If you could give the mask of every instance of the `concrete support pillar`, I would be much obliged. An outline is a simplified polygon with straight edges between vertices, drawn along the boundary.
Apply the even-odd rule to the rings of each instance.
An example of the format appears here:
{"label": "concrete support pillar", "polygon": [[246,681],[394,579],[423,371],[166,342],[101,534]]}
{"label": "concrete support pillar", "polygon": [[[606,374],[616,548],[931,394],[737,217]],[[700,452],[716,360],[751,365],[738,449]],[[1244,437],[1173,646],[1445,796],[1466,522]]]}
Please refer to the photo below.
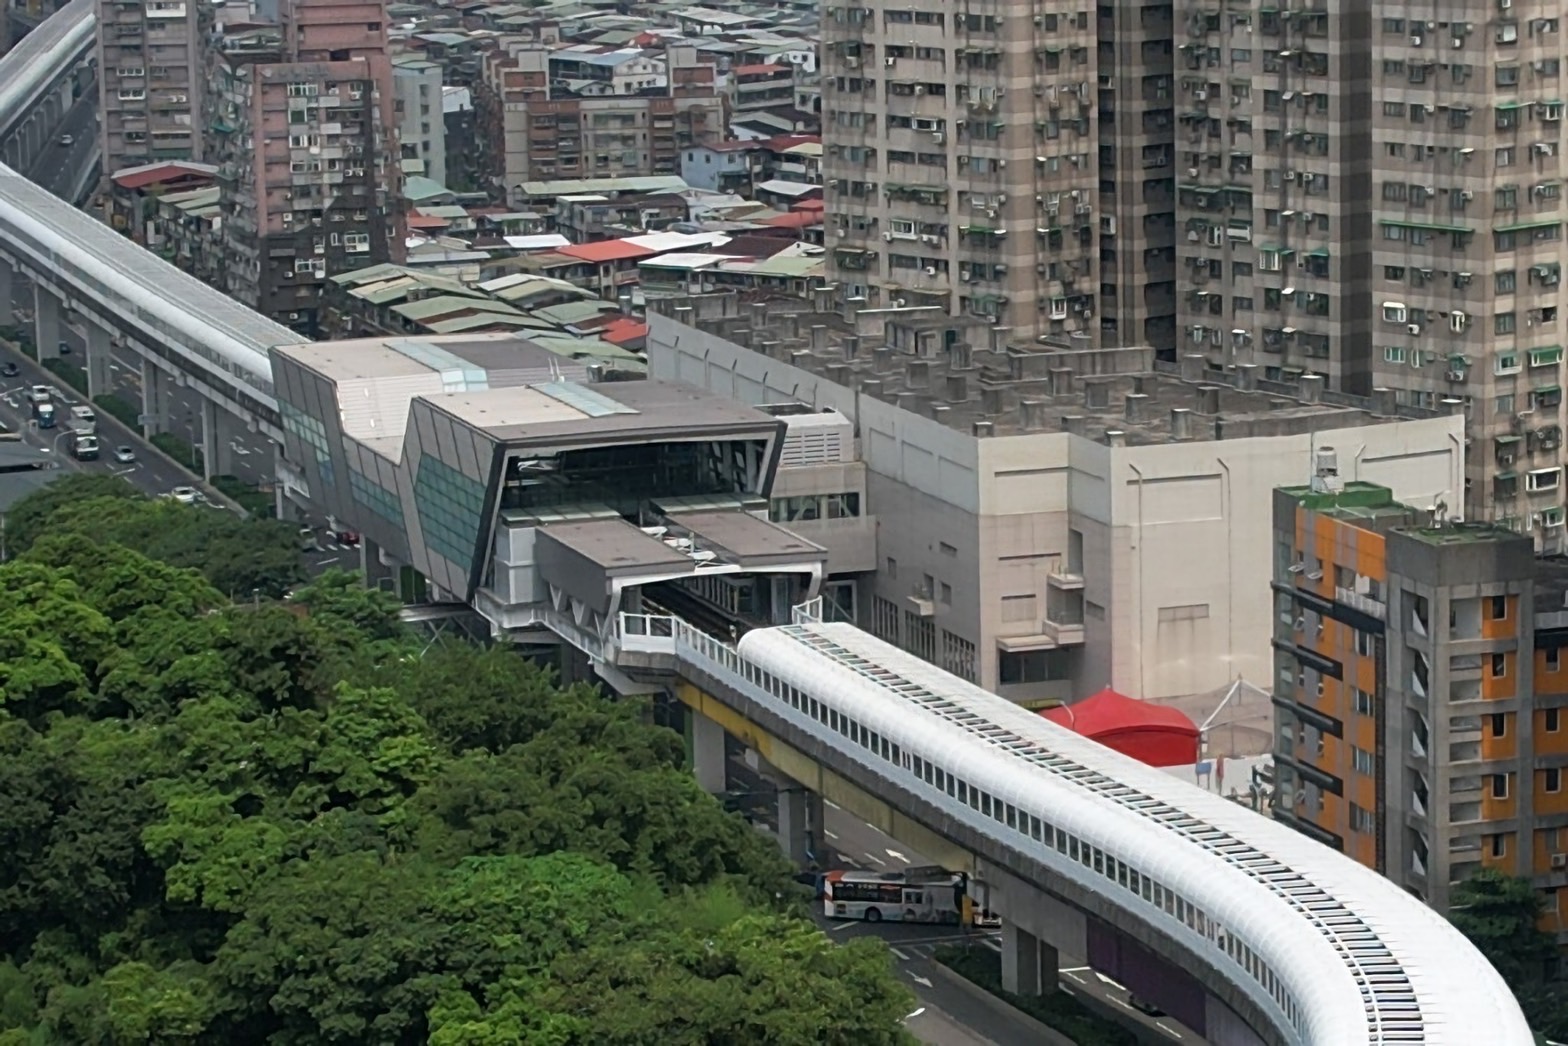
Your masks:
{"label": "concrete support pillar", "polygon": [[166,408],[166,398],[162,387],[165,379],[161,371],[146,358],[142,358],[141,363],[142,425],[143,437],[149,439],[153,435],[164,431],[167,427]]}
{"label": "concrete support pillar", "polygon": [[94,399],[112,392],[111,351],[111,338],[108,330],[95,324],[89,323],[86,329],[85,343],[86,369],[89,394],[89,398]]}
{"label": "concrete support pillar", "polygon": [[360,568],[365,580],[366,587],[392,591],[396,590],[396,581],[394,569],[381,562],[381,547],[374,542],[361,536],[359,551]]}
{"label": "concrete support pillar", "polygon": [[35,281],[33,285],[34,304],[35,341],[40,361],[57,358],[59,354],[60,330],[60,301],[47,289]]}
{"label": "concrete support pillar", "polygon": [[14,271],[10,264],[0,261],[0,326],[10,326],[14,319],[14,304],[13,299],[15,288]]}
{"label": "concrete support pillar", "polygon": [[808,829],[808,848],[812,856],[812,861],[818,868],[828,864],[826,852],[827,840],[825,818],[825,803],[820,793],[806,792],[804,796],[806,817]]}
{"label": "concrete support pillar", "polygon": [[203,399],[201,409],[201,423],[200,427],[203,479],[209,481],[216,475],[233,475],[232,449],[224,431],[223,413],[213,401]]}
{"label": "concrete support pillar", "polygon": [[1055,948],[1009,922],[1004,922],[1002,929],[1002,985],[1004,990],[1017,995],[1036,995],[1057,990],[1058,983],[1058,956]]}
{"label": "concrete support pillar", "polygon": [[704,791],[716,795],[721,794],[727,789],[727,772],[724,729],[719,723],[696,711],[688,709],[687,717],[690,724],[691,756],[694,775]]}
{"label": "concrete support pillar", "polygon": [[810,851],[810,838],[808,830],[806,792],[801,786],[791,783],[777,791],[778,836],[788,858],[796,867],[805,867],[812,858]]}

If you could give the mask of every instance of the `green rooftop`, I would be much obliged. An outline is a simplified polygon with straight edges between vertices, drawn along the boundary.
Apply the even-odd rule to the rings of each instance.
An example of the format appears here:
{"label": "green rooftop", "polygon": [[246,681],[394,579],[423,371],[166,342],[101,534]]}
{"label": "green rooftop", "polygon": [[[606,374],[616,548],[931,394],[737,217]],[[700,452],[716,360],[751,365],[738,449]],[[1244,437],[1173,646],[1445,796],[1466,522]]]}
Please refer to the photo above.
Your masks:
{"label": "green rooftop", "polygon": [[1282,487],[1280,491],[1300,502],[1303,508],[1316,511],[1339,510],[1362,510],[1405,507],[1396,501],[1390,489],[1379,485],[1361,481],[1350,481],[1337,491],[1318,491],[1309,486]]}
{"label": "green rooftop", "polygon": [[1473,544],[1503,541],[1517,541],[1523,538],[1518,532],[1498,524],[1486,522],[1449,523],[1441,527],[1434,526],[1401,528],[1399,534],[1433,545]]}

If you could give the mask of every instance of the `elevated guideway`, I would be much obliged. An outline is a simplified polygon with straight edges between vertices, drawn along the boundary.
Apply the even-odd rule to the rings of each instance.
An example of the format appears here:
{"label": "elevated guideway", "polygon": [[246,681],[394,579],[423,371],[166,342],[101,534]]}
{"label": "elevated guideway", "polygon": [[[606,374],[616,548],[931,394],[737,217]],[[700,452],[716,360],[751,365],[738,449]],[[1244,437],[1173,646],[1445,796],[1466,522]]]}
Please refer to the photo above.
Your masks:
{"label": "elevated guideway", "polygon": [[[732,644],[673,616],[624,614],[598,655],[641,679],[665,672],[687,708],[764,748],[767,759],[799,783],[866,818],[988,885],[988,906],[1004,918],[1004,971],[1020,991],[1039,991],[1057,951],[1094,958],[1097,926],[1131,940],[1201,986],[1206,1006],[1180,1018],[1213,1042],[1389,1046],[1529,1046],[1534,1040],[1511,991],[1488,962],[1444,918],[1370,869],[1261,815],[1104,748],[850,626],[798,612],[793,625],[754,629]],[[716,732],[711,723],[693,733],[698,764]],[[1144,999],[1162,990],[1128,984]]]}
{"label": "elevated guideway", "polygon": [[[216,411],[222,410],[275,441],[281,441],[281,420],[273,391],[269,352],[274,346],[299,343],[302,336],[260,315],[121,236],[32,183],[10,165],[0,166],[0,325],[12,322],[13,277],[23,275],[34,285],[35,341],[44,359],[56,352],[62,308],[76,313],[87,325],[87,372],[93,396],[107,390],[110,340],[141,360],[144,428],[157,432],[171,382],[199,393],[216,430]],[[22,162],[39,133],[52,133],[70,98],[65,86],[75,70],[91,59],[94,31],[93,0],[73,0],[0,59],[0,137],[7,159]]]}

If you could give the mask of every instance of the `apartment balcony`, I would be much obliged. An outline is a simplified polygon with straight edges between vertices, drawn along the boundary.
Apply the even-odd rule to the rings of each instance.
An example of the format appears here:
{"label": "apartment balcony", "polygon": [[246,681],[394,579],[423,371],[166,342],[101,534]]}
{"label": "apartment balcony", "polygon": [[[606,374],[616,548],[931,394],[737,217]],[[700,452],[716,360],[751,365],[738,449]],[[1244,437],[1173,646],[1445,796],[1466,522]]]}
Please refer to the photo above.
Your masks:
{"label": "apartment balcony", "polygon": [[1064,591],[1081,591],[1084,586],[1084,576],[1080,573],[1065,568],[1055,567],[1048,576],[1048,583],[1052,588]]}
{"label": "apartment balcony", "polygon": [[1380,621],[1386,621],[1387,611],[1386,603],[1348,588],[1336,587],[1335,592],[1335,600],[1343,605],[1359,611]]}

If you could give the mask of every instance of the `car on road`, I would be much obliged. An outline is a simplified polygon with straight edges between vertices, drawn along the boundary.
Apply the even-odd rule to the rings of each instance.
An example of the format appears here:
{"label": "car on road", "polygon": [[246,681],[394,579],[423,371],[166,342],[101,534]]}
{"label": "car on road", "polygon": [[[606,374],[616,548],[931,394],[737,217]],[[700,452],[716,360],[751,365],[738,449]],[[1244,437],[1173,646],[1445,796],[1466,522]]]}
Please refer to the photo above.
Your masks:
{"label": "car on road", "polygon": [[1128,997],[1128,1005],[1138,1012],[1152,1018],[1158,1018],[1166,1016],[1165,1011],[1129,992]]}
{"label": "car on road", "polygon": [[182,485],[173,488],[167,496],[180,504],[193,505],[203,500],[201,492],[194,487]]}
{"label": "car on road", "polygon": [[34,385],[29,388],[28,397],[34,405],[50,401],[51,396],[51,391],[48,386],[40,385]]}
{"label": "car on road", "polygon": [[58,341],[58,352],[62,355],[68,355],[72,353],[72,348],[69,342],[64,340]]}
{"label": "car on road", "polygon": [[68,147],[74,145],[74,136],[70,134],[61,134],[58,139],[59,143],[62,147]]}
{"label": "car on road", "polygon": [[20,367],[15,362],[7,362],[0,367],[0,376],[7,377],[17,377],[20,373]]}
{"label": "car on road", "polygon": [[136,455],[134,450],[131,446],[125,445],[115,447],[114,454],[114,460],[119,463],[124,464],[130,464],[136,462]]}

